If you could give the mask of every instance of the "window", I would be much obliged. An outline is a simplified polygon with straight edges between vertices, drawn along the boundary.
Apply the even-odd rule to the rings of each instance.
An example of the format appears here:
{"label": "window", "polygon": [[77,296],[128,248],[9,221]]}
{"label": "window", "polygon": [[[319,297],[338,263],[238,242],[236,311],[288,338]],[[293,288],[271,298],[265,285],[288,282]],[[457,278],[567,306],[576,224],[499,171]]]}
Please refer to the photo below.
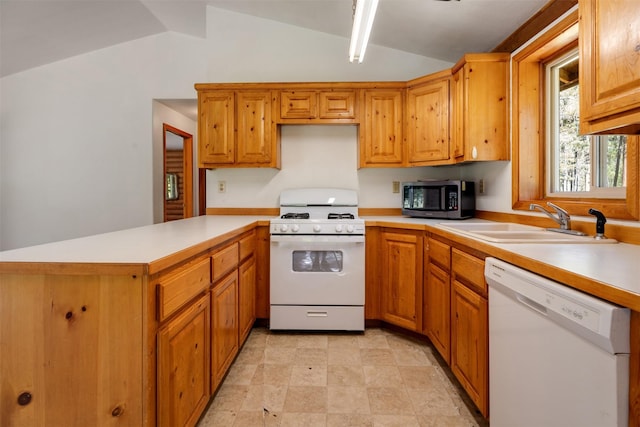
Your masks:
{"label": "window", "polygon": [[551,60],[545,66],[546,100],[545,107],[547,115],[546,143],[547,153],[545,166],[547,194],[551,197],[580,197],[625,198],[626,177],[625,173],[626,161],[626,135],[591,136],[579,134],[579,60],[577,48]]}
{"label": "window", "polygon": [[[608,135],[595,137],[578,135],[579,108],[578,95],[580,65],[577,61],[578,43],[578,12],[575,10],[512,56],[512,135],[513,209],[528,210],[530,203],[545,204],[548,200],[556,203],[573,215],[588,216],[588,209],[592,207],[601,211],[609,218],[638,220],[640,216],[640,137]],[[552,90],[552,80],[557,88]]]}

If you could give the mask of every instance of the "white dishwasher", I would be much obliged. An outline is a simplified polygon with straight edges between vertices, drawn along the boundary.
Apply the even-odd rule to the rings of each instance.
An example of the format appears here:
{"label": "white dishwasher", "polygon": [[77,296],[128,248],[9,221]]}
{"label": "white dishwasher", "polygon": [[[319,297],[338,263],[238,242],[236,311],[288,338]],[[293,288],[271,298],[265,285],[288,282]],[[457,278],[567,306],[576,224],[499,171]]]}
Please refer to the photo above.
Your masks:
{"label": "white dishwasher", "polygon": [[588,427],[628,426],[629,342],[629,310],[606,302],[493,258],[486,258],[485,275],[489,288],[489,361],[490,419],[491,427]]}

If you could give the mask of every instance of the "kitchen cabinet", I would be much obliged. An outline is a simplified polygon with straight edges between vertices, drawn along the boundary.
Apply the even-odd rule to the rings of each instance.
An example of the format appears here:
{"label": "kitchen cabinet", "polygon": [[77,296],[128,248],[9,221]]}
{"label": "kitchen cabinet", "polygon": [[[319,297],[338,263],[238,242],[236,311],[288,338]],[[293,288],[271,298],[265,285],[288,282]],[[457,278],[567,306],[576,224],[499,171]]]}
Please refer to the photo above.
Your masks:
{"label": "kitchen cabinet", "polygon": [[256,317],[255,313],[256,299],[256,262],[254,254],[256,246],[256,233],[253,231],[246,236],[241,238],[239,242],[239,258],[241,263],[238,269],[238,313],[239,335],[239,343],[243,343],[250,331],[255,321]]}
{"label": "kitchen cabinet", "polygon": [[488,313],[487,288],[484,276],[484,260],[464,252],[456,248],[452,248],[451,266],[451,359],[450,364],[452,371],[484,417],[488,417],[488,398],[489,394],[488,383]]}
{"label": "kitchen cabinet", "polygon": [[429,236],[424,248],[425,270],[423,312],[423,332],[428,336],[432,343],[447,363],[450,363],[450,306],[451,302],[450,277],[451,246]]}
{"label": "kitchen cabinet", "polygon": [[198,163],[201,168],[236,167],[272,167],[276,168],[280,167],[279,135],[273,112],[274,104],[272,100],[273,94],[271,90],[207,90],[203,89],[198,91]]}
{"label": "kitchen cabinet", "polygon": [[185,426],[194,426],[209,401],[210,393],[209,373],[210,365],[209,347],[210,331],[210,307],[208,295],[203,295],[174,319],[170,321],[158,331],[158,426],[164,427]]}
{"label": "kitchen cabinet", "polygon": [[623,0],[580,0],[579,5],[580,22],[579,20],[580,128],[580,134],[640,134],[640,5],[637,1]]}
{"label": "kitchen cabinet", "polygon": [[407,123],[406,135],[407,143],[407,161],[410,166],[419,166],[449,163],[450,157],[450,89],[451,71],[447,70],[409,82],[406,105]]}
{"label": "kitchen cabinet", "polygon": [[403,118],[403,107],[404,99],[403,88],[367,89],[362,91],[363,116],[359,131],[359,167],[401,167],[404,163]]}
{"label": "kitchen cabinet", "polygon": [[215,390],[220,384],[237,353],[239,348],[238,309],[238,274],[236,269],[234,271],[214,285],[211,292],[212,318],[211,334],[212,348],[211,390]]}
{"label": "kitchen cabinet", "polygon": [[381,289],[381,315],[383,320],[409,330],[420,332],[422,327],[422,295],[423,237],[421,232],[390,230],[383,230],[380,235]]}
{"label": "kitchen cabinet", "polygon": [[509,115],[510,53],[483,53],[481,54],[467,54],[452,68],[453,78],[453,151],[456,162],[468,161],[509,160]]}
{"label": "kitchen cabinet", "polygon": [[280,91],[280,113],[279,122],[284,123],[307,123],[311,124],[332,123],[353,123],[356,118],[356,89],[316,90],[306,88],[299,90],[284,90]]}

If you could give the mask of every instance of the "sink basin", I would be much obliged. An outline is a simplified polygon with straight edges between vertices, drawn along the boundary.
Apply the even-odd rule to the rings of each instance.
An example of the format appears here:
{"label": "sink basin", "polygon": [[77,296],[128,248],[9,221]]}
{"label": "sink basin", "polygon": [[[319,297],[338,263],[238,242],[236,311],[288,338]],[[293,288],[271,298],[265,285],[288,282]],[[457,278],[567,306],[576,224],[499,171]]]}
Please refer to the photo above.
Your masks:
{"label": "sink basin", "polygon": [[496,243],[577,243],[584,244],[588,243],[592,244],[597,243],[616,243],[617,241],[613,239],[603,239],[599,240],[595,239],[591,236],[581,236],[550,231],[540,227],[531,226],[513,223],[457,223],[455,224],[445,223],[438,224],[444,229],[464,234],[479,239]]}

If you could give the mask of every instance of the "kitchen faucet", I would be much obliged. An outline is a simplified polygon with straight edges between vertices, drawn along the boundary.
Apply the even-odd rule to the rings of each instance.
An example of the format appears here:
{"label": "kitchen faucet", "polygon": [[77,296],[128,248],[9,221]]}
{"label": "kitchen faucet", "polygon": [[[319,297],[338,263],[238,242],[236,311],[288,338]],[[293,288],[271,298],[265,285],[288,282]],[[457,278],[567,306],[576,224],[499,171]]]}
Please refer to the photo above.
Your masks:
{"label": "kitchen faucet", "polygon": [[554,221],[561,226],[558,228],[547,228],[547,230],[552,231],[559,232],[567,234],[580,235],[586,235],[585,233],[575,230],[571,230],[571,221],[569,213],[567,211],[555,204],[547,201],[547,205],[554,209],[557,215],[556,217],[541,206],[537,204],[531,203],[529,207],[529,211],[538,210],[545,214]]}

